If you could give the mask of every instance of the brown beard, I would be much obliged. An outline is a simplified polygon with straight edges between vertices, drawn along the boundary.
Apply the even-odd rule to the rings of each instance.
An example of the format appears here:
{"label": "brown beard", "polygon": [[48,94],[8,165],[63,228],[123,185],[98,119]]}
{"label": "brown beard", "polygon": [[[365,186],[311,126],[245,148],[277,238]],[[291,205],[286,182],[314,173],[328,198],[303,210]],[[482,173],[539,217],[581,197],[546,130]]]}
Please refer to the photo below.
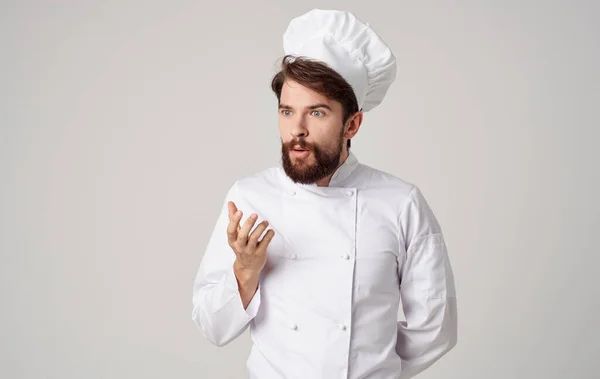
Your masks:
{"label": "brown beard", "polygon": [[[294,139],[287,143],[282,143],[282,165],[285,172],[290,179],[296,183],[305,184],[312,184],[334,173],[338,166],[343,149],[343,127],[342,132],[339,136],[337,143],[337,148],[331,149],[325,149],[316,144],[309,144],[303,139]],[[299,146],[310,151],[309,155],[305,158],[297,159],[293,162],[290,153],[294,146]],[[316,163],[309,165],[306,160],[310,159],[310,152],[314,155]]]}

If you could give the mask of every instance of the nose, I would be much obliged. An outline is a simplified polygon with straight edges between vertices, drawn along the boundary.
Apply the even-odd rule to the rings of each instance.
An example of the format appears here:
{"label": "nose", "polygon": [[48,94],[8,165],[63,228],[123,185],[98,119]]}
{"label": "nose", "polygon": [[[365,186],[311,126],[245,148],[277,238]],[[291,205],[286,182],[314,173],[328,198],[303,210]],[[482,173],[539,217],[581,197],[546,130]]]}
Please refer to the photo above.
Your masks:
{"label": "nose", "polygon": [[306,128],[305,121],[303,117],[298,117],[293,123],[291,130],[291,135],[295,137],[295,138],[306,137],[308,136],[308,129]]}

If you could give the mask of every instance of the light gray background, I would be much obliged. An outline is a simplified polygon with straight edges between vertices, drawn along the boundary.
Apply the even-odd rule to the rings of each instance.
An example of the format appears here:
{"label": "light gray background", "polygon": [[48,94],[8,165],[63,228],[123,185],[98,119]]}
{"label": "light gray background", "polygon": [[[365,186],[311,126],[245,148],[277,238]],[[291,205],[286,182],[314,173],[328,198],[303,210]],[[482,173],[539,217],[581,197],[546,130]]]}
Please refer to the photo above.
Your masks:
{"label": "light gray background", "polygon": [[381,106],[367,115],[353,146],[359,160],[419,185],[443,226],[455,272],[459,302],[459,341],[457,347],[419,378],[501,379],[510,378],[599,378],[599,230],[600,226],[598,153],[600,89],[600,7],[597,1],[313,1],[159,2],[107,1],[3,1],[0,13],[0,201],[1,250],[0,371],[1,378],[243,378],[250,345],[247,333],[223,349],[206,343],[191,321],[191,285],[227,188],[235,179],[280,163],[276,100],[268,85],[283,51],[281,37],[290,19],[316,7],[351,10],[371,25],[388,42],[398,58],[398,78]]}

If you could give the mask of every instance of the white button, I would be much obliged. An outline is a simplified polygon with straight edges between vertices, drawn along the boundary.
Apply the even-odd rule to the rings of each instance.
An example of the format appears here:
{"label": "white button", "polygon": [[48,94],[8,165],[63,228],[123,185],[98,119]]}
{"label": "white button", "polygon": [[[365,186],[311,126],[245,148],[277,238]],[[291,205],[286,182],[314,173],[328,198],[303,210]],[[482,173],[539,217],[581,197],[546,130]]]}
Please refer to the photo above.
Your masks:
{"label": "white button", "polygon": [[346,254],[342,256],[343,259],[348,260],[350,259],[350,256],[347,254]]}
{"label": "white button", "polygon": [[297,324],[291,324],[290,327],[292,330],[297,330],[298,328]]}
{"label": "white button", "polygon": [[296,192],[295,191],[291,191],[290,194],[291,196],[295,196]]}
{"label": "white button", "polygon": [[345,329],[346,331],[346,326],[342,324],[338,325],[339,328],[344,331]]}
{"label": "white button", "polygon": [[290,255],[290,259],[295,260],[297,257],[298,256],[294,253],[293,253]]}
{"label": "white button", "polygon": [[347,194],[347,196],[350,196],[348,197],[353,196],[353,191],[348,191]]}

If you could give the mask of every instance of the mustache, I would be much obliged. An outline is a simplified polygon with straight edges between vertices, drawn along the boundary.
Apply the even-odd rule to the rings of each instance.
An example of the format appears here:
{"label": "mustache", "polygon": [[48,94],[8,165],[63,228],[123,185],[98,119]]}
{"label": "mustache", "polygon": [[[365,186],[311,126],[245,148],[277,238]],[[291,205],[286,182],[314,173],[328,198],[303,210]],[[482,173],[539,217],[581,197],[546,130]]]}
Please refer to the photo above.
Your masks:
{"label": "mustache", "polygon": [[288,149],[292,149],[293,147],[298,146],[303,149],[311,150],[313,149],[313,145],[305,141],[307,140],[301,139],[294,139],[286,144]]}

